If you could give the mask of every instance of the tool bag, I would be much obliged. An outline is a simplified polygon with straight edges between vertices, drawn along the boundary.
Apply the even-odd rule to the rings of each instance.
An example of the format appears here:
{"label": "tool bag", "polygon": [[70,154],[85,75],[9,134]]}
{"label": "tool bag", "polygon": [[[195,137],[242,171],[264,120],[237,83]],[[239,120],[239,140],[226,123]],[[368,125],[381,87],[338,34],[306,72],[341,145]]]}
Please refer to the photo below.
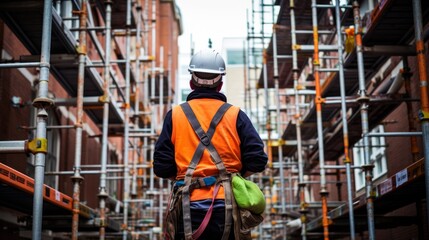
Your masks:
{"label": "tool bag", "polygon": [[182,198],[182,189],[175,186],[175,182],[173,182],[173,186],[168,203],[167,212],[163,231],[164,239],[168,240],[172,240],[175,239],[176,231],[178,228],[178,222],[179,222],[182,215],[182,204],[181,206]]}
{"label": "tool bag", "polygon": [[265,209],[266,204],[265,197],[259,187],[254,182],[247,180],[238,174],[234,174],[232,178],[232,189],[236,204],[239,211],[239,227],[236,231],[238,230],[240,235],[238,239],[250,239],[251,229],[259,225],[264,219],[262,215]]}
{"label": "tool bag", "polygon": [[242,177],[242,176],[238,174],[232,177],[232,188],[235,199],[237,204],[239,208],[248,210],[256,214],[261,214],[265,211],[266,204],[264,195],[257,184]]}
{"label": "tool bag", "polygon": [[[250,232],[253,227],[261,223],[263,219],[261,215],[255,214],[245,209],[239,209],[234,198],[231,181],[233,175],[227,172],[225,167],[217,151],[211,142],[211,139],[218,124],[226,112],[232,106],[226,102],[218,109],[211,122],[206,133],[202,128],[188,102],[184,102],[181,106],[195,132],[200,139],[200,141],[189,165],[184,179],[174,183],[167,214],[164,235],[166,239],[174,239],[180,219],[182,216],[184,229],[185,239],[190,240],[198,239],[204,231],[210,219],[214,201],[220,186],[223,185],[225,196],[225,216],[224,231],[222,236],[222,240],[228,240],[233,223],[234,219],[234,231],[235,239],[251,239]],[[208,150],[214,163],[219,171],[219,176],[216,178],[212,204],[208,210],[206,216],[197,230],[193,232],[192,229],[190,209],[190,194],[195,186],[202,187],[209,186],[204,180],[192,178],[192,175],[198,164],[205,149]]]}

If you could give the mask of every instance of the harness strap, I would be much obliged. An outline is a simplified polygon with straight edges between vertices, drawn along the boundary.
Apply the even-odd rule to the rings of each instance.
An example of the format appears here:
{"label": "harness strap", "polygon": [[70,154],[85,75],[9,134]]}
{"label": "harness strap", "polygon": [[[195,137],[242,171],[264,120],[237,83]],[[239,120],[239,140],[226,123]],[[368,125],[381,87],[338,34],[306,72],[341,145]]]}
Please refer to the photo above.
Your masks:
{"label": "harness strap", "polygon": [[[210,176],[201,178],[196,178],[191,182],[190,186],[190,190],[195,189],[211,186],[215,184],[217,179],[217,177],[213,176]],[[179,180],[175,182],[174,186],[179,187],[183,186],[185,185],[184,180]]]}
{"label": "harness strap", "polygon": [[229,239],[229,237],[232,225],[233,211],[233,206],[232,204],[233,200],[231,183],[230,179],[222,182],[223,188],[224,186],[225,198],[225,223],[224,232],[221,240],[225,240]]}
{"label": "harness strap", "polygon": [[[234,196],[234,194],[232,194],[233,201],[232,199],[233,212],[232,210],[234,225],[234,233],[235,239],[240,239],[240,235],[241,221],[240,213],[236,202]],[[236,175],[236,173],[233,173],[232,176]]]}
{"label": "harness strap", "polygon": [[[193,239],[190,209],[190,187],[193,173],[200,160],[205,149],[207,148],[220,173],[220,184],[222,184],[225,190],[225,226],[222,240],[228,239],[232,223],[232,192],[230,179],[231,179],[219,155],[211,142],[211,139],[218,124],[226,112],[231,106],[229,103],[224,103],[218,110],[214,116],[206,133],[202,128],[190,106],[186,101],[185,103],[181,104],[182,109],[195,132],[200,139],[200,141],[189,165],[185,175],[182,199],[183,218],[185,239],[189,240]],[[201,234],[207,225],[207,223],[201,231]]]}
{"label": "harness strap", "polygon": [[227,172],[225,167],[218,153],[212,144],[210,144],[207,148],[220,173],[220,182],[223,186],[224,188],[225,200],[225,223],[224,232],[222,238],[222,240],[230,239],[229,238],[229,236],[232,225],[233,211],[233,198],[231,182],[231,174]]}
{"label": "harness strap", "polygon": [[212,202],[201,224],[196,231],[192,234],[192,238],[194,239],[198,239],[204,231],[208,224],[210,220],[212,214],[214,202],[215,202],[215,198],[219,190],[220,186],[218,183],[215,187],[215,188],[213,193]]}

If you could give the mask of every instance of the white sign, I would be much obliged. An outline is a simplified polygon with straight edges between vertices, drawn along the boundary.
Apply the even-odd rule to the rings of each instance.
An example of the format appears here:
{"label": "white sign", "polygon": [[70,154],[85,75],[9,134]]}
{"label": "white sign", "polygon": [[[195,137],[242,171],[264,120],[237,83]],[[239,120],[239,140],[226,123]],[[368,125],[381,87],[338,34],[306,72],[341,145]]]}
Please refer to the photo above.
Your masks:
{"label": "white sign", "polygon": [[407,169],[403,169],[405,170],[402,170],[396,174],[396,187],[397,187],[407,182],[408,180],[408,178]]}

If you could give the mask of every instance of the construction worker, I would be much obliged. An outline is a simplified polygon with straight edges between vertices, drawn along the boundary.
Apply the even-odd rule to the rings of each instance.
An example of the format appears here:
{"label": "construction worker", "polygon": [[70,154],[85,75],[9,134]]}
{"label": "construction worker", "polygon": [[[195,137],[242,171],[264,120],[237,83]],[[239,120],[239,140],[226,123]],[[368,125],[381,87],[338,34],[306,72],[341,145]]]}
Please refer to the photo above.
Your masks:
{"label": "construction worker", "polygon": [[[208,136],[210,142],[205,142],[204,137],[199,137],[189,120],[188,115],[180,105],[175,107],[166,114],[163,127],[155,146],[153,170],[158,177],[172,179],[175,187],[185,184],[187,173],[192,172],[192,179],[189,204],[192,227],[194,234],[191,238],[186,232],[183,215],[179,217],[174,227],[165,231],[174,231],[174,235],[168,238],[181,239],[237,239],[237,235],[234,236],[234,223],[229,228],[227,222],[233,222],[224,216],[229,216],[225,206],[228,201],[225,199],[231,189],[224,180],[219,180],[220,171],[213,158],[213,153],[207,149],[197,157],[195,170],[189,170],[188,167],[192,161],[199,145],[213,146],[215,150],[219,155],[228,174],[233,173],[238,173],[245,177],[257,172],[261,172],[265,169],[267,158],[262,140],[245,113],[235,106],[230,106],[218,123],[214,131],[213,136]],[[210,135],[210,125],[216,113],[227,101],[226,96],[220,92],[223,83],[222,78],[226,73],[225,63],[220,54],[213,50],[207,50],[196,53],[191,59],[188,70],[191,74],[190,86],[193,91],[188,96],[186,101],[194,113],[203,131]],[[212,213],[209,221],[201,234],[201,227],[205,220],[206,214],[211,207]],[[221,187],[215,191],[215,185],[220,182]],[[195,229],[200,232],[199,236],[195,237]],[[192,187],[193,183],[198,183],[196,187]],[[172,205],[176,201],[172,200]]]}
{"label": "construction worker", "polygon": [[355,46],[355,30],[353,25],[352,25],[348,27],[350,28],[345,29],[346,36],[345,45],[345,50],[347,54],[352,52],[354,50]]}

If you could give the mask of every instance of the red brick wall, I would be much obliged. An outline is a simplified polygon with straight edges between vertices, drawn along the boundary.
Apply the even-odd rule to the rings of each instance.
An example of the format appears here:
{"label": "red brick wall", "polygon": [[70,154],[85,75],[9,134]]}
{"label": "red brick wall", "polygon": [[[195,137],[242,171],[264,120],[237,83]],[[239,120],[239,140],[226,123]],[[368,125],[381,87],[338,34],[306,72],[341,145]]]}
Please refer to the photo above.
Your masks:
{"label": "red brick wall", "polygon": [[[28,133],[24,130],[20,129],[20,126],[29,126],[30,120],[30,113],[31,105],[26,105],[21,108],[14,108],[11,103],[11,98],[14,96],[21,97],[23,103],[31,103],[33,97],[32,95],[31,84],[20,72],[15,69],[2,69],[0,72],[0,108],[2,111],[2,117],[0,117],[0,139],[4,141],[15,140],[23,140],[28,139]],[[3,32],[0,32],[0,40],[2,43],[4,51],[11,55],[11,59],[19,59],[20,52],[26,55],[29,54],[22,45],[16,44],[18,42],[16,38],[7,27],[2,27]],[[27,158],[25,154],[2,154],[0,158],[0,162],[4,163],[26,174]],[[4,23],[0,21],[0,25],[4,26]],[[31,72],[36,73],[32,69]]]}

